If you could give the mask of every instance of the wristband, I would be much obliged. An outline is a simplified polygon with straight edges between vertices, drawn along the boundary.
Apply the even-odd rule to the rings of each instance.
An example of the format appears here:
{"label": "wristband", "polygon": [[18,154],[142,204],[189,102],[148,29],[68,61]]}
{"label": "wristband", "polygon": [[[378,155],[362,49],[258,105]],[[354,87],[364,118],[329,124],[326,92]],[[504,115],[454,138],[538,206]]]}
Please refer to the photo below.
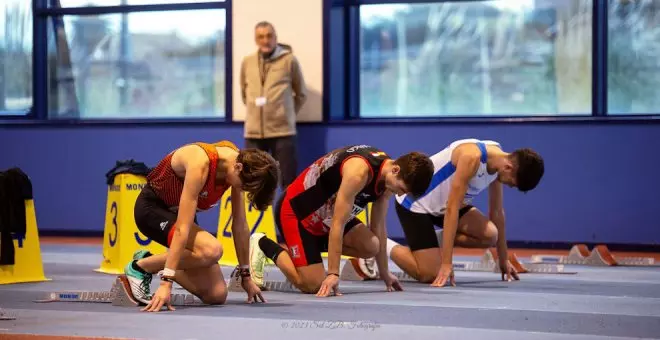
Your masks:
{"label": "wristband", "polygon": [[170,269],[165,267],[161,274],[161,277],[174,277],[175,275],[175,270]]}
{"label": "wristband", "polygon": [[237,266],[235,270],[237,271],[237,273],[242,279],[251,278],[250,269],[249,271],[249,266]]}
{"label": "wristband", "polygon": [[335,273],[328,273],[327,276],[334,275],[338,277],[339,279],[339,275]]}

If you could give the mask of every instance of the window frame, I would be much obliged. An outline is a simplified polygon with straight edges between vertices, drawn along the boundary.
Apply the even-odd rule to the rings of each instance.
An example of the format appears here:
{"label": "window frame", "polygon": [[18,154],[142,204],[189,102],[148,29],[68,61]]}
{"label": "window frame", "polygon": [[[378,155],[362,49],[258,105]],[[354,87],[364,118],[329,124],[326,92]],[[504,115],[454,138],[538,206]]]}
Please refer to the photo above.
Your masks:
{"label": "window frame", "polygon": [[[52,0],[32,0],[33,32],[33,53],[32,57],[33,65],[32,83],[33,91],[33,106],[22,115],[12,115],[0,116],[0,124],[52,125],[69,124],[123,124],[157,124],[180,123],[187,124],[204,123],[233,123],[232,104],[233,93],[232,56],[232,0],[199,2],[188,2],[168,3],[137,5],[125,5],[82,7],[51,7]],[[66,15],[88,15],[119,14],[141,12],[158,12],[192,10],[201,9],[225,9],[225,64],[229,72],[225,72],[225,116],[221,118],[211,117],[201,118],[138,118],[134,119],[122,118],[109,118],[99,119],[79,118],[65,119],[48,117],[48,63],[47,59],[48,47],[48,22],[50,18]]]}
{"label": "window frame", "polygon": [[[592,95],[591,112],[585,115],[565,114],[539,115],[523,114],[490,116],[486,117],[470,116],[446,116],[438,115],[431,117],[362,117],[360,110],[360,40],[360,7],[364,5],[395,4],[424,4],[450,2],[471,2],[483,0],[329,0],[333,9],[341,8],[344,12],[344,29],[346,33],[346,50],[344,64],[345,93],[344,114],[342,118],[330,119],[330,114],[326,114],[327,122],[338,123],[344,122],[359,123],[432,123],[436,122],[449,123],[480,123],[555,122],[592,122],[651,121],[656,122],[660,121],[660,112],[656,114],[608,114],[607,106],[608,94],[607,78],[608,74],[607,64],[608,38],[608,11],[609,5],[608,1],[593,0],[592,35]],[[331,74],[329,69],[326,74]]]}
{"label": "window frame", "polygon": [[[33,32],[33,71],[32,75],[33,103],[31,109],[15,111],[1,111],[0,124],[51,125],[71,124],[90,125],[118,124],[123,125],[146,124],[194,124],[218,123],[224,125],[243,124],[233,120],[232,1],[187,2],[154,4],[55,8],[50,6],[51,0],[32,0]],[[192,10],[196,9],[225,9],[225,63],[227,70],[225,74],[225,118],[160,118],[54,119],[48,118],[48,67],[47,63],[48,21],[50,17],[64,15],[91,15],[153,11]],[[652,123],[660,123],[660,112],[655,114],[608,114],[607,105],[608,88],[607,84],[608,14],[609,2],[599,0],[593,0],[592,83],[592,109],[590,114],[581,116],[565,115],[528,116],[524,115],[487,117],[438,116],[430,117],[361,117],[359,99],[360,85],[359,81],[360,59],[359,42],[360,22],[359,9],[361,5],[458,2],[481,1],[474,0],[323,0],[323,82],[324,92],[322,102],[323,111],[321,124],[417,124],[440,123],[458,124],[509,123],[613,123],[646,121]],[[345,45],[343,70],[331,70],[329,61],[331,45],[329,37],[332,29],[337,29],[330,21],[330,11],[334,9],[342,9],[344,16],[342,27]],[[342,117],[331,115],[330,91],[344,91],[344,102],[340,104],[343,111]],[[331,72],[343,72],[344,82],[343,89],[332,89],[329,85]]]}
{"label": "window frame", "polygon": [[[0,124],[4,121],[13,122],[17,122],[34,119],[35,117],[33,110],[35,99],[34,92],[34,77],[35,73],[33,64],[33,69],[31,83],[33,89],[32,98],[32,107],[24,109],[18,110],[0,110]],[[35,37],[34,31],[35,3],[36,0],[32,0],[31,3],[32,18],[33,20],[32,24],[33,28],[32,45],[33,48],[32,53],[32,57],[33,63],[35,53],[34,49],[35,45],[34,37]]]}

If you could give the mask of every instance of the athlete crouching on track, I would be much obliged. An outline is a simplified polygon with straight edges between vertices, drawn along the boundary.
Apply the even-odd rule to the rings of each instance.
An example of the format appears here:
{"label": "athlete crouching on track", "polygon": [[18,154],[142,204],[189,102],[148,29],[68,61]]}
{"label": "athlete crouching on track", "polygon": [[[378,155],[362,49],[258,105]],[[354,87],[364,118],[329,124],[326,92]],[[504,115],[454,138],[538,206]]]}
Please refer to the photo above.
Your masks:
{"label": "athlete crouching on track", "polygon": [[[506,238],[502,184],[526,192],[536,188],[544,173],[544,162],[540,155],[528,148],[516,150],[511,153],[504,152],[498,142],[473,139],[457,140],[431,157],[435,168],[432,184],[423,196],[416,198],[405,195],[397,195],[395,205],[396,211],[404,232],[408,247],[402,246],[391,240],[387,241],[388,256],[405,272],[419,281],[443,288],[448,281],[455,287],[452,256],[454,245],[466,248],[487,248],[496,247],[503,280],[519,279],[516,270],[509,264]],[[473,198],[487,188],[489,195],[489,214],[488,218],[471,204]],[[365,261],[356,267],[369,267],[370,260]],[[435,227],[443,228],[436,232]]]}
{"label": "athlete crouching on track", "polygon": [[[386,231],[385,222],[389,199],[393,193],[418,195],[423,193],[430,183],[433,171],[433,165],[428,156],[416,152],[408,153],[394,160],[381,150],[367,145],[357,145],[337,149],[320,158],[301,173],[279,198],[274,211],[276,224],[285,240],[288,252],[278,244],[261,233],[254,233],[250,240],[250,267],[254,280],[263,285],[263,268],[267,257],[271,259],[294,286],[303,292],[323,297],[330,295],[332,290],[338,296],[339,272],[341,255],[363,258],[376,257],[380,272],[389,274],[388,263],[385,252]],[[366,226],[356,217],[370,202],[373,203],[370,227]],[[387,291],[402,290],[401,285],[392,274],[383,276]],[[321,253],[328,250],[328,271],[326,275]]]}
{"label": "athlete crouching on track", "polygon": [[[164,306],[171,310],[170,294],[174,281],[207,304],[224,304],[227,296],[227,288],[218,262],[222,255],[222,247],[216,238],[196,224],[196,211],[204,211],[216,206],[225,191],[231,187],[234,244],[236,248],[243,288],[248,294],[248,303],[265,301],[259,288],[250,278],[248,259],[249,230],[246,223],[243,191],[248,192],[248,200],[259,210],[264,211],[272,204],[279,179],[279,170],[276,161],[267,153],[254,149],[240,150],[230,141],[222,141],[214,144],[198,143],[184,145],[163,158],[147,177],[147,184],[137,198],[134,214],[137,227],[143,234],[169,249],[166,253],[154,255],[144,250],[137,251],[130,263],[126,266],[124,283],[137,301],[147,305],[142,311],[158,311]],[[150,284],[153,274],[161,271],[161,284],[152,297],[150,291]]]}

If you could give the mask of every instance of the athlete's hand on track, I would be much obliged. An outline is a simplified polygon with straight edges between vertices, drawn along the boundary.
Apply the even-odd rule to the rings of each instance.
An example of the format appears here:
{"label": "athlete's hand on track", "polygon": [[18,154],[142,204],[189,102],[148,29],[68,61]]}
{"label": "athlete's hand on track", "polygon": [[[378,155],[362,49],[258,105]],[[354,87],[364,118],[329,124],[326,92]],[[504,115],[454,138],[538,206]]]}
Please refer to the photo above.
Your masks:
{"label": "athlete's hand on track", "polygon": [[431,286],[438,287],[444,287],[448,279],[449,279],[451,285],[456,287],[456,284],[453,269],[453,264],[442,264],[438,274]]}
{"label": "athlete's hand on track", "polygon": [[171,288],[172,284],[167,282],[162,282],[161,284],[153,296],[149,304],[140,311],[155,312],[159,312],[162,307],[166,305],[168,310],[173,311],[176,309],[171,306]]}
{"label": "athlete's hand on track", "polygon": [[384,280],[388,292],[391,292],[395,290],[400,291],[404,290],[403,289],[399,281],[393,274],[389,273],[385,276]]}
{"label": "athlete's hand on track", "polygon": [[259,298],[262,300],[260,301],[266,303],[266,301],[262,295],[262,291],[260,289],[252,280],[248,278],[248,279],[244,280],[243,279],[241,283],[243,288],[247,293],[248,295],[247,303],[259,302]]}
{"label": "athlete's hand on track", "polygon": [[318,297],[325,297],[329,296],[331,291],[335,291],[334,292],[337,297],[342,295],[339,290],[338,286],[339,280],[338,276],[334,275],[327,275],[322,284],[319,290],[316,295]]}
{"label": "athlete's hand on track", "polygon": [[511,282],[512,278],[516,280],[520,280],[517,271],[511,264],[508,260],[504,263],[500,263],[499,266],[501,270],[502,276],[502,281],[505,281],[505,275],[506,277],[506,281]]}

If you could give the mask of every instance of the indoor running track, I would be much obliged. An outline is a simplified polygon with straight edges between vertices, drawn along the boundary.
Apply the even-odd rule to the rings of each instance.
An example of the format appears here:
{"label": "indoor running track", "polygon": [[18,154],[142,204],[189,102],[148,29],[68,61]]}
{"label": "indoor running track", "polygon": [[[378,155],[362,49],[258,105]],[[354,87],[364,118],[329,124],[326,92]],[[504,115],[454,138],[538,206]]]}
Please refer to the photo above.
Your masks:
{"label": "indoor running track", "polygon": [[[567,266],[567,270],[579,272],[574,275],[521,274],[521,281],[510,283],[500,281],[500,274],[477,272],[456,272],[457,287],[433,288],[426,284],[404,282],[404,292],[385,293],[383,281],[339,283],[344,296],[323,298],[295,293],[265,292],[267,304],[247,305],[244,293],[229,292],[228,304],[220,306],[177,307],[176,312],[145,313],[134,307],[116,307],[109,304],[60,302],[40,304],[32,300],[44,298],[48,292],[70,290],[102,291],[110,289],[115,276],[93,272],[101,262],[101,245],[41,244],[46,275],[53,281],[0,286],[0,308],[16,316],[16,320],[0,321],[0,339],[57,339],[44,336],[76,336],[151,339],[284,339],[288,340],[357,339],[411,339],[462,339],[518,339],[525,340],[548,339],[591,339],[660,338],[660,267],[639,268]],[[272,271],[268,278],[284,278],[279,272]],[[232,269],[227,267],[222,269],[226,279]],[[155,276],[152,284],[155,291],[159,281]],[[34,337],[22,336],[16,334],[38,334]]]}

